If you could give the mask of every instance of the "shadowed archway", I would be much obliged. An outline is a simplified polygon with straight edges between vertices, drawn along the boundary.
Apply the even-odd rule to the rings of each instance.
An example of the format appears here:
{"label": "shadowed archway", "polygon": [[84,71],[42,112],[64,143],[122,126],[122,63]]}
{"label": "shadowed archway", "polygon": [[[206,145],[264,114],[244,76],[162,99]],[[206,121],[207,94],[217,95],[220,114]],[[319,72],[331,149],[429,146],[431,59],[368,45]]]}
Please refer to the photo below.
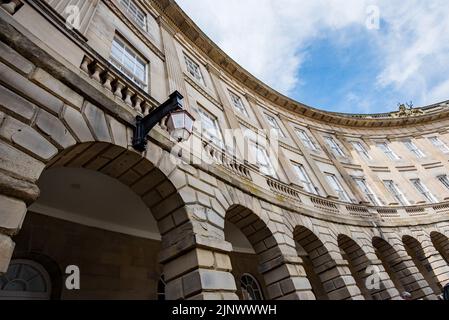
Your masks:
{"label": "shadowed archway", "polygon": [[443,234],[438,232],[432,232],[430,235],[432,243],[437,251],[439,252],[448,265],[449,265],[449,238]]}
{"label": "shadowed archway", "polygon": [[[380,290],[370,291],[367,287],[366,283],[366,279],[370,274],[366,272],[368,268],[371,264],[364,251],[354,240],[349,237],[345,235],[338,235],[338,245],[342,253],[342,257],[348,261],[349,268],[359,288],[366,300],[380,300],[379,292],[385,288],[380,288]],[[381,282],[381,286],[383,285]]]}
{"label": "shadowed archway", "polygon": [[412,260],[405,256],[401,256],[393,247],[393,246],[383,239],[375,236],[372,241],[374,247],[377,255],[399,292],[409,292],[415,300],[419,299],[436,298],[425,280],[419,272]]}
{"label": "shadowed archway", "polygon": [[438,280],[430,262],[427,257],[425,252],[420,242],[416,239],[410,236],[406,235],[402,239],[407,252],[412,259],[418,269],[430,286],[435,294],[442,294],[442,287]]}

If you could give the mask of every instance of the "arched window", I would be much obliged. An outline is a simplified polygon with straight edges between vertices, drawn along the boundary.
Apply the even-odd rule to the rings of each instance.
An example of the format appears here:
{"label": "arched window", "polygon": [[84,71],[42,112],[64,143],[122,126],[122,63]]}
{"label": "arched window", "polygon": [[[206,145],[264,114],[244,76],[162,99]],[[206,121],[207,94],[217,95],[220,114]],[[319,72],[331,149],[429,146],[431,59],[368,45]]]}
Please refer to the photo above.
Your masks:
{"label": "arched window", "polygon": [[258,282],[252,275],[248,274],[243,274],[240,280],[240,284],[242,293],[242,299],[245,300],[263,300],[263,297],[262,292],[260,286]]}
{"label": "arched window", "polygon": [[23,300],[49,300],[51,295],[51,284],[49,275],[45,269],[39,264],[30,260],[13,260],[10,264],[7,273],[0,278],[0,299]]}

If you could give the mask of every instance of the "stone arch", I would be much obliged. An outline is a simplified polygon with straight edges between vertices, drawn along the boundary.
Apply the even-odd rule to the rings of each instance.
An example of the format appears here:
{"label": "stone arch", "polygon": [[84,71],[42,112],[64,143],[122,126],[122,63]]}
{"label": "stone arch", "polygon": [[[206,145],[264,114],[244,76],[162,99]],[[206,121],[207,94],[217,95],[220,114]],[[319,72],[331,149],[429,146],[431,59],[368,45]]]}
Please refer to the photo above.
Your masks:
{"label": "stone arch", "polygon": [[338,263],[325,245],[313,231],[303,226],[297,226],[294,231],[294,236],[297,246],[298,253],[304,261],[305,268],[308,276],[311,281],[313,290],[318,299],[326,300],[363,299],[355,285],[355,281],[351,276],[347,274],[346,266],[342,262]]}
{"label": "stone arch", "polygon": [[[62,152],[47,165],[46,169],[66,167],[73,168],[81,168],[96,171],[115,179],[127,186],[142,199],[145,204],[151,211],[158,224],[159,231],[162,237],[176,227],[174,216],[175,211],[178,219],[188,223],[186,206],[182,194],[170,180],[178,169],[175,164],[170,163],[169,155],[161,154],[158,160],[154,162],[138,153],[114,144],[101,142],[90,142],[76,145]],[[164,244],[169,247],[169,242]]]}
{"label": "stone arch", "polygon": [[449,265],[449,237],[448,237],[442,233],[435,231],[434,231],[430,233],[431,240],[434,247],[441,255],[448,265]]}
{"label": "stone arch", "polygon": [[366,300],[378,299],[379,297],[375,295],[378,292],[373,292],[368,289],[366,283],[367,278],[370,274],[367,271],[368,267],[372,265],[362,248],[352,239],[346,235],[340,234],[338,237],[338,245],[341,251],[343,258],[348,261],[348,265],[352,275],[357,284],[358,287],[362,293]]}
{"label": "stone arch", "polygon": [[377,237],[373,237],[372,243],[376,251],[377,256],[382,262],[382,264],[385,269],[398,290],[401,292],[407,291],[411,294],[413,299],[430,298],[434,298],[433,292],[428,286],[427,282],[424,280],[412,261],[403,254],[401,256],[398,251],[389,243],[384,239]]}
{"label": "stone arch", "polygon": [[413,237],[405,234],[402,238],[403,243],[408,254],[412,259],[418,269],[424,278],[428,283],[435,294],[440,294],[442,291],[442,287],[438,280],[426,253],[421,244],[417,239]]}
{"label": "stone arch", "polygon": [[[129,145],[132,135],[132,130],[106,114],[97,107],[86,102],[81,112],[66,105],[60,119],[43,112],[39,113],[35,129],[12,118],[8,118],[8,125],[21,132],[15,135],[14,146],[1,141],[0,152],[6,156],[1,168],[8,167],[7,175],[0,174],[0,181],[7,181],[8,189],[1,190],[11,208],[11,216],[18,216],[10,225],[9,235],[13,235],[19,231],[27,206],[33,203],[39,195],[39,191],[35,184],[45,169],[61,167],[71,167],[84,168],[100,172],[120,181],[139,195],[154,215],[162,238],[161,262],[166,266],[187,255],[198,257],[196,233],[200,222],[191,218],[197,199],[187,181],[187,177],[194,169],[180,170],[176,162],[170,161],[171,154],[161,147],[149,142],[148,149],[143,155],[131,150]],[[205,289],[207,280],[216,278],[215,270],[216,261],[207,267],[207,272],[198,264],[188,266],[182,270],[171,268],[165,273],[167,284],[167,299],[198,297],[205,298],[204,291],[216,298],[234,298],[235,285],[230,280],[225,287],[216,281],[209,281]],[[200,280],[188,291],[184,290],[184,278],[188,277],[193,278],[192,273],[199,274]],[[228,279],[225,270],[219,277]],[[13,242],[9,246],[12,255]],[[41,114],[48,118],[41,120]],[[1,269],[6,268],[0,264]]]}
{"label": "stone arch", "polygon": [[288,252],[284,243],[280,243],[279,239],[284,240],[283,233],[276,229],[276,224],[269,219],[269,215],[276,213],[266,212],[259,206],[253,202],[253,209],[255,207],[258,213],[240,204],[234,204],[230,206],[226,213],[226,220],[241,230],[253,248],[258,260],[258,268],[263,277],[268,295],[269,299],[314,299],[313,295],[310,291],[310,285],[308,281],[297,257]]}

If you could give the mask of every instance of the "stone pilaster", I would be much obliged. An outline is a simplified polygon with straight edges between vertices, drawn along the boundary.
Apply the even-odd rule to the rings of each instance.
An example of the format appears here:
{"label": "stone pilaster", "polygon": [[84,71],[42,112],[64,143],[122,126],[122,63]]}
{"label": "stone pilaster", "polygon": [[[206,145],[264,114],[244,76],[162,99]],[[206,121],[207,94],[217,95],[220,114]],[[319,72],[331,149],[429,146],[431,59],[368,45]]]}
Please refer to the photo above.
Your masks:
{"label": "stone pilaster", "polygon": [[14,246],[11,236],[17,234],[21,227],[27,211],[27,206],[34,202],[39,195],[39,190],[35,183],[44,166],[43,164],[18,150],[0,141],[0,240],[0,273],[6,272],[13,252]]}
{"label": "stone pilaster", "polygon": [[330,300],[365,300],[353,277],[349,268],[347,261],[343,260],[336,260],[325,263],[316,268],[316,272],[322,281],[324,290],[327,292]]}
{"label": "stone pilaster", "polygon": [[427,271],[428,270],[432,270],[431,275],[433,276],[434,280],[437,285],[441,290],[449,281],[449,266],[441,255],[434,247],[429,236],[421,237],[421,244],[423,251],[420,259]]}
{"label": "stone pilaster", "polygon": [[295,256],[285,257],[281,256],[278,258],[262,264],[259,267],[260,272],[264,275],[265,282],[270,299],[275,300],[315,300],[316,298],[312,291],[311,285],[307,277],[300,257]]}
{"label": "stone pilaster", "polygon": [[238,298],[235,292],[237,290],[234,278],[231,272],[232,268],[230,259],[228,254],[232,249],[231,244],[224,241],[219,243],[199,236],[192,236],[190,245],[188,241],[183,243],[184,247],[176,246],[164,249],[161,253],[161,261],[164,265],[164,276],[166,283],[166,297],[170,300],[236,300]]}
{"label": "stone pilaster", "polygon": [[175,90],[179,91],[187,100],[187,92],[182,69],[181,65],[177,51],[175,41],[176,30],[161,16],[157,19],[159,19],[159,23],[161,27],[162,38],[164,49],[166,70],[167,70],[169,93],[174,92]]}

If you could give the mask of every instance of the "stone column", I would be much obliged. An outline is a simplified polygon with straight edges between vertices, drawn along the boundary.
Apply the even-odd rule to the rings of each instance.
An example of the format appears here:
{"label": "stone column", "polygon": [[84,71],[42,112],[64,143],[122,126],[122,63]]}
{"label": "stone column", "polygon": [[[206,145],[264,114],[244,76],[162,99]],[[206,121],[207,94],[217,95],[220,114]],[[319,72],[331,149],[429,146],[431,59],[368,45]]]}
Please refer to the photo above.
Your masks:
{"label": "stone column", "polygon": [[264,275],[265,282],[270,299],[275,300],[315,300],[316,298],[312,291],[312,288],[302,264],[302,259],[297,256],[279,256],[278,258],[261,264],[259,267],[260,272]]}
{"label": "stone column", "polygon": [[421,244],[424,252],[424,256],[420,258],[426,270],[432,270],[432,274],[435,282],[441,289],[449,282],[449,266],[439,252],[435,249],[429,236],[424,237]]}
{"label": "stone column", "polygon": [[[164,265],[163,270],[164,278],[167,284],[165,291],[167,300],[238,300],[236,293],[237,289],[235,281],[231,272],[232,268],[229,253],[232,249],[232,245],[226,241],[217,239],[210,236],[201,235],[195,231],[198,226],[194,226],[190,223],[182,225],[162,236],[163,249],[160,254],[160,262]],[[193,225],[197,222],[192,221]]]}
{"label": "stone column", "polygon": [[330,300],[365,300],[353,277],[349,268],[348,263],[346,260],[341,259],[339,260],[330,261],[321,265],[315,269],[323,284],[324,289],[328,294]]}
{"label": "stone column", "polygon": [[391,267],[393,271],[397,274],[405,289],[406,290],[414,295],[418,299],[423,298],[429,300],[435,300],[436,296],[423,276],[416,265],[411,256],[409,256],[401,240],[399,239],[392,239],[392,244],[396,251],[398,255],[397,260],[393,259],[391,262]]}
{"label": "stone column", "polygon": [[4,273],[7,271],[14,248],[14,243],[11,238],[13,235],[17,234],[21,227],[27,211],[27,206],[34,202],[37,198],[39,194],[39,190],[35,183],[36,180],[43,168],[43,164],[36,160],[8,145],[0,141],[0,242],[0,274]]}
{"label": "stone column", "polygon": [[[374,300],[396,300],[400,299],[400,294],[390,277],[386,271],[381,261],[377,257],[373,259],[369,259],[370,265],[373,269],[373,273],[369,274],[365,273],[366,275],[365,281],[367,286],[367,289],[370,293]],[[371,276],[374,277],[372,282],[367,278]],[[379,281],[377,289],[375,282]],[[371,283],[373,286],[372,288],[368,287]],[[378,274],[373,274],[376,272]]]}

